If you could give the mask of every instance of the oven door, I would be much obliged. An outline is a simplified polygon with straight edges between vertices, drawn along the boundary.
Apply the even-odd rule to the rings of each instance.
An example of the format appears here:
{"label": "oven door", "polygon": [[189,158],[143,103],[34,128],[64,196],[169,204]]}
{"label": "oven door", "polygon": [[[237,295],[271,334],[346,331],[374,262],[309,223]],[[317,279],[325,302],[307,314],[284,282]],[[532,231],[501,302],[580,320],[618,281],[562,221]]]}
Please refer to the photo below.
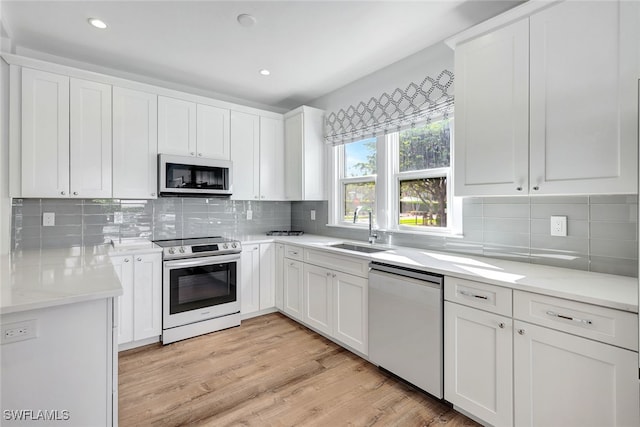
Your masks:
{"label": "oven door", "polygon": [[164,261],[163,274],[163,329],[169,328],[240,312],[239,293],[239,254],[215,256],[168,261]]}

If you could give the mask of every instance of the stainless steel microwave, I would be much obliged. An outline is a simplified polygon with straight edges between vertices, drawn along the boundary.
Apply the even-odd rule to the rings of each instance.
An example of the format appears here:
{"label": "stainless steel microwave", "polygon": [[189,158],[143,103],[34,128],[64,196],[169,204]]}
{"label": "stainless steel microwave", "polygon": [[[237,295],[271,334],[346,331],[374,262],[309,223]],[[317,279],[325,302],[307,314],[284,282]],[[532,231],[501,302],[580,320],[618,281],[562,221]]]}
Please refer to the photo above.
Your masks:
{"label": "stainless steel microwave", "polygon": [[164,154],[159,154],[158,159],[158,180],[159,192],[161,196],[179,195],[188,196],[230,196],[232,192],[232,162],[227,160],[212,159],[197,157],[180,156]]}

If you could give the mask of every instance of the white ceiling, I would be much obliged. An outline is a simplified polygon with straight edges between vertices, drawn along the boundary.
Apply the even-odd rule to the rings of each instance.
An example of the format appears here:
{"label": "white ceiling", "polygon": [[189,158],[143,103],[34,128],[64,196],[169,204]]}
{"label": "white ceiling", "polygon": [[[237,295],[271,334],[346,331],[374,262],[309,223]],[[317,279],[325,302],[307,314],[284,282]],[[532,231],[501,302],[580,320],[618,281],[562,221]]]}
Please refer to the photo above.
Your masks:
{"label": "white ceiling", "polygon": [[[224,94],[279,109],[290,109],[306,103],[421,50],[519,3],[513,0],[369,1],[96,1],[49,1],[3,0],[1,4],[2,23],[14,45],[76,60]],[[240,26],[235,18],[242,13],[250,13],[258,22],[251,28]],[[108,30],[97,30],[87,23],[88,17],[97,17],[108,23]],[[269,69],[272,76],[264,77],[257,72],[263,68]]]}

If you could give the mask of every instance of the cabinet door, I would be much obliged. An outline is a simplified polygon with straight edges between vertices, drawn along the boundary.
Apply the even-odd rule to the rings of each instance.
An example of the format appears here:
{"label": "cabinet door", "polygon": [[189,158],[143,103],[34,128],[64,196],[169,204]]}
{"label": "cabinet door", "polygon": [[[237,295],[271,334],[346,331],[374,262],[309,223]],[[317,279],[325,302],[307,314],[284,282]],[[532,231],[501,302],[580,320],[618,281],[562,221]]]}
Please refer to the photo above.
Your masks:
{"label": "cabinet door", "polygon": [[528,187],[528,147],[529,127],[528,92],[529,86],[528,21],[526,19],[455,47],[456,95],[454,160],[455,164],[455,196],[490,195],[509,195],[526,194]]}
{"label": "cabinet door", "polygon": [[639,393],[637,363],[637,353],[602,343],[522,322],[514,321],[514,360],[515,426],[522,426],[635,426],[640,425]]}
{"label": "cabinet door", "polygon": [[303,115],[302,112],[285,119],[285,157],[286,161],[285,180],[285,195],[286,199],[295,200],[303,200],[303,142]]}
{"label": "cabinet door", "polygon": [[284,125],[282,120],[260,117],[260,198],[266,200],[285,200],[285,184],[284,177],[285,173],[284,144]]}
{"label": "cabinet door", "polygon": [[138,198],[143,199],[156,198],[157,190],[157,95],[118,87],[113,87],[113,198]]}
{"label": "cabinet door", "polygon": [[550,194],[637,193],[637,102],[636,91],[639,73],[638,60],[640,34],[639,3],[626,1],[602,1],[598,2],[564,2],[534,15],[530,18],[531,34],[531,180],[532,194]]}
{"label": "cabinet door", "polygon": [[22,153],[21,178],[22,184],[21,197],[66,197],[69,193],[69,77],[46,72],[22,68]]}
{"label": "cabinet door", "polygon": [[284,264],[285,260],[284,258],[285,248],[284,244],[276,243],[275,246],[275,305],[277,309],[283,311],[284,309],[283,301],[284,299],[283,293],[284,283]]}
{"label": "cabinet door", "polygon": [[158,98],[158,153],[187,156],[196,156],[196,104],[191,102],[160,96]]}
{"label": "cabinet door", "polygon": [[266,243],[264,244],[260,244],[259,277],[259,306],[260,310],[275,307],[275,243]]}
{"label": "cabinet door", "polygon": [[123,290],[123,294],[119,296],[117,305],[118,309],[116,314],[118,326],[117,340],[118,344],[128,343],[134,340],[134,321],[133,316],[134,306],[133,271],[134,265],[132,256],[127,255],[125,256],[112,256],[111,261],[122,286]]}
{"label": "cabinet door", "polygon": [[304,264],[303,296],[304,300],[303,315],[304,322],[320,331],[329,335],[333,335],[333,277],[335,273],[329,270],[309,264]]}
{"label": "cabinet door", "polygon": [[284,312],[298,320],[303,321],[303,263],[299,261],[288,259],[284,259],[284,287],[283,296]]}
{"label": "cabinet door", "polygon": [[230,110],[224,109],[202,104],[198,104],[196,108],[197,112],[197,156],[200,157],[229,160],[230,158]]}
{"label": "cabinet door", "polygon": [[334,337],[343,343],[364,354],[368,354],[368,280],[364,278],[337,272],[334,281],[334,292],[335,294],[333,308],[334,312]]}
{"label": "cabinet door", "polygon": [[159,336],[162,331],[162,263],[160,254],[147,254],[143,255],[134,255],[134,340],[139,340]]}
{"label": "cabinet door", "polygon": [[72,197],[87,198],[112,198],[112,109],[111,86],[104,84],[72,78],[70,82],[70,189]]}
{"label": "cabinet door", "polygon": [[[463,410],[496,427],[513,425],[513,396],[512,389],[513,379],[512,368],[513,364],[512,353],[512,319],[445,301],[445,314],[444,347],[445,399]],[[547,425],[564,425],[555,422]]]}
{"label": "cabinet door", "polygon": [[240,302],[241,304],[241,314],[246,314],[260,310],[260,245],[256,244],[254,245],[245,245],[241,254],[241,272],[240,276],[241,290]]}
{"label": "cabinet door", "polygon": [[233,163],[233,193],[232,198],[236,200],[250,200],[259,199],[260,160],[259,135],[259,116],[255,115],[231,111],[231,159]]}

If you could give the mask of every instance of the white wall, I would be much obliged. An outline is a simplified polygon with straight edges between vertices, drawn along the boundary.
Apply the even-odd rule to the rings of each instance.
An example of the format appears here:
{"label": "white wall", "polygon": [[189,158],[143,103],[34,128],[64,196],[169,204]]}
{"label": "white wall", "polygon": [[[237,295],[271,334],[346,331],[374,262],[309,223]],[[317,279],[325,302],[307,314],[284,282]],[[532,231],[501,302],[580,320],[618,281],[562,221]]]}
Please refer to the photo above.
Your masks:
{"label": "white wall", "polygon": [[366,101],[373,97],[379,97],[383,92],[390,93],[397,88],[405,89],[412,82],[420,83],[427,76],[435,78],[445,68],[453,72],[454,58],[453,51],[443,43],[439,43],[384,68],[309,103],[311,106],[331,112],[356,104],[361,101]]}
{"label": "white wall", "polygon": [[0,254],[5,254],[9,252],[11,231],[11,200],[9,196],[9,91],[9,67],[7,63],[0,59]]}

